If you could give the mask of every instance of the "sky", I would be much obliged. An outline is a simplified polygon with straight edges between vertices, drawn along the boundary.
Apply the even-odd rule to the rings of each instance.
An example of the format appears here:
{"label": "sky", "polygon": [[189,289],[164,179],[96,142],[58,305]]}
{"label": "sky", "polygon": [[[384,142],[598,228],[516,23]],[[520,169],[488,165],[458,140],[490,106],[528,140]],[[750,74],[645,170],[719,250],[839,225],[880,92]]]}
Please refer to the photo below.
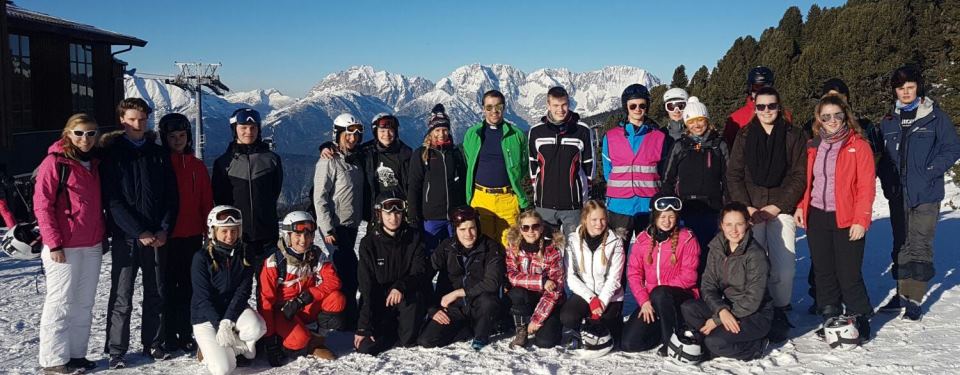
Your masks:
{"label": "sky", "polygon": [[383,1],[361,0],[335,1],[278,0],[273,1],[169,0],[139,1],[135,0],[15,0],[17,6],[148,40],[147,46],[118,55],[139,73],[176,74],[175,61],[221,62],[220,77],[233,91],[274,88],[290,96],[301,97],[327,75],[358,65],[370,65],[378,70],[423,77],[435,82],[462,65],[506,63],[529,73],[539,68],[566,68],[576,72],[593,71],[613,64],[642,67],[668,83],[676,66],[684,63],[689,77],[702,65],[712,68],[740,35],[759,36],[765,28],[776,26],[788,6],[796,5],[805,16],[812,3],[828,8],[842,5],[843,1],[833,0],[776,2],[755,0],[733,1],[521,1]]}

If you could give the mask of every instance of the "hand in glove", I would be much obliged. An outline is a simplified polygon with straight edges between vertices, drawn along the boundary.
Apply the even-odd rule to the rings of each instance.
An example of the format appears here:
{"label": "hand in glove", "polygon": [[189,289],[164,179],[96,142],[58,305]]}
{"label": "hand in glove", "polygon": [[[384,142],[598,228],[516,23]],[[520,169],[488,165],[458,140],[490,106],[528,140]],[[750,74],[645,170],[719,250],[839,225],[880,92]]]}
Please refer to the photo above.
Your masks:
{"label": "hand in glove", "polygon": [[234,330],[235,324],[232,320],[224,319],[220,321],[219,327],[216,338],[219,345],[223,347],[231,347],[235,346],[239,342],[239,338]]}
{"label": "hand in glove", "polygon": [[288,301],[283,305],[281,309],[286,319],[291,320],[295,314],[301,310],[305,306],[313,302],[314,299],[312,294],[308,291],[304,291],[298,296]]}

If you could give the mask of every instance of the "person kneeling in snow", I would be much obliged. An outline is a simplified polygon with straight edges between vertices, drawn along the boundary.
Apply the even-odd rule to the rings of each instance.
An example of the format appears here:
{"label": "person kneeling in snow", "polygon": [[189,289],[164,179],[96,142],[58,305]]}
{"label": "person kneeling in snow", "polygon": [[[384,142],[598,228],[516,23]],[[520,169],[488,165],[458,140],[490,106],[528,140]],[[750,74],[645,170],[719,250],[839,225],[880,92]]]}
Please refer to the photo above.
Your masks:
{"label": "person kneeling in snow", "polygon": [[376,199],[375,210],[376,228],[360,242],[358,278],[361,298],[358,326],[354,339],[354,347],[358,353],[376,355],[396,345],[407,347],[416,345],[416,340],[425,312],[427,272],[425,251],[420,230],[407,226],[404,216],[406,202],[395,192],[382,192]]}
{"label": "person kneeling in snow", "polygon": [[250,298],[254,271],[244,245],[240,240],[242,217],[240,211],[234,207],[221,205],[214,208],[208,215],[207,222],[209,238],[203,250],[196,253],[191,266],[192,295],[191,300],[191,321],[198,348],[197,359],[207,365],[208,370],[215,375],[231,373],[237,366],[246,366],[256,355],[256,342],[266,331],[265,322],[257,312],[250,308],[247,302]]}
{"label": "person kneeling in snow", "polygon": [[[281,224],[280,239],[274,252],[265,262],[259,278],[260,292],[260,312],[266,320],[267,330],[265,345],[268,360],[271,366],[279,366],[284,352],[296,352],[303,351],[315,357],[328,360],[337,358],[325,345],[325,336],[328,331],[338,329],[342,326],[341,313],[345,308],[346,300],[340,289],[341,283],[328,253],[314,244],[316,223],[310,214],[302,211],[295,211],[286,215]],[[318,332],[311,332],[307,325],[313,322],[317,323]]]}

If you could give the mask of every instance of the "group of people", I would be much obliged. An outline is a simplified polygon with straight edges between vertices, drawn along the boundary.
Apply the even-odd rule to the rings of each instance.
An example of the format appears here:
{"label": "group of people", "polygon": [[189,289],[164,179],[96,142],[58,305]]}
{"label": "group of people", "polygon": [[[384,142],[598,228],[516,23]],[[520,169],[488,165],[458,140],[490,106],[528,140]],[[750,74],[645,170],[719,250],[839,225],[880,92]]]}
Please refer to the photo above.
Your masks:
{"label": "group of people", "polygon": [[[40,327],[40,365],[49,373],[69,373],[97,366],[85,358],[101,260],[108,249],[113,256],[105,349],[112,369],[126,366],[135,278],[142,271],[141,343],[144,355],[162,361],[178,351],[193,352],[213,374],[229,373],[262,352],[273,367],[298,354],[335,360],[324,340],[331,330],[353,332],[356,352],[375,355],[395,347],[442,347],[463,339],[481,351],[496,333],[513,329],[510,347],[559,347],[598,356],[616,347],[624,351],[647,351],[691,362],[715,355],[746,360],[761,357],[768,343],[787,340],[796,262],[796,228],[805,228],[811,255],[811,310],[828,322],[848,321],[855,332],[854,346],[871,338],[869,321],[874,312],[861,274],[866,232],[870,228],[877,175],[890,203],[897,296],[880,309],[902,311],[904,319],[919,321],[927,282],[934,276],[932,240],[944,188],[943,175],[960,157],[960,143],[951,120],[925,92],[922,75],[910,66],[897,69],[889,80],[895,108],[876,126],[855,117],[846,85],[834,78],[826,83],[811,124],[795,127],[774,86],[773,71],[759,66],[749,72],[745,106],[731,115],[721,130],[715,127],[703,102],[677,87],[663,95],[670,122],[662,127],[647,115],[652,96],[642,84],[629,85],[620,97],[625,118],[599,141],[570,107],[570,95],[560,86],[548,90],[546,115],[527,132],[504,119],[505,96],[494,89],[482,95],[483,120],[467,129],[460,145],[452,140],[451,123],[441,104],[432,109],[423,143],[415,151],[398,139],[399,118],[384,112],[370,122],[374,139],[361,144],[366,127],[354,114],[344,113],[333,119],[333,140],[320,146],[310,208],[278,217],[277,202],[283,180],[282,160],[262,141],[260,113],[241,107],[229,117],[234,137],[225,153],[214,162],[211,176],[193,153],[189,119],[175,112],[161,117],[155,134],[146,124],[152,110],[142,99],[124,99],[116,108],[123,130],[100,136],[96,121],[85,113],[72,116],[38,169],[33,204],[42,238],[47,287]],[[637,302],[635,311],[624,311],[625,295]],[[366,234],[357,242],[363,220]]]}

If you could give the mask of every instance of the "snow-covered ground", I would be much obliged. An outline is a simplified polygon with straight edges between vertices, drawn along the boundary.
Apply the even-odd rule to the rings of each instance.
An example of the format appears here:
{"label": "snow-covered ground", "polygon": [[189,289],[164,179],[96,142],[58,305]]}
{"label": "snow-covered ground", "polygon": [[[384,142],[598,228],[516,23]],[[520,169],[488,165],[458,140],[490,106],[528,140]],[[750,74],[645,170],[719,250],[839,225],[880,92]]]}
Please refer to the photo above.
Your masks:
{"label": "snow-covered ground", "polygon": [[[774,347],[763,359],[747,362],[720,359],[707,362],[696,367],[674,365],[659,358],[652,352],[633,354],[615,352],[605,357],[588,361],[569,356],[558,349],[532,349],[513,351],[507,348],[508,338],[499,338],[490,346],[479,352],[472,351],[466,342],[439,349],[396,349],[375,357],[351,353],[351,335],[335,333],[329,345],[341,358],[332,362],[301,358],[280,368],[269,368],[264,359],[258,359],[252,367],[240,369],[239,374],[337,373],[422,374],[617,374],[640,373],[685,374],[694,372],[737,374],[885,374],[898,373],[921,374],[958,374],[960,369],[960,326],[956,320],[960,315],[960,259],[956,252],[960,238],[960,212],[952,207],[960,206],[960,190],[949,182],[935,241],[937,274],[932,281],[923,308],[925,315],[920,323],[903,322],[895,315],[878,314],[872,321],[875,338],[864,346],[847,352],[831,351],[813,332],[820,320],[806,313],[809,302],[806,278],[810,263],[805,238],[798,235],[798,262],[791,319],[796,326],[788,343]],[[0,373],[37,373],[38,322],[43,298],[34,287],[39,261],[18,261],[3,257],[0,262]],[[889,271],[891,238],[886,200],[879,194],[874,206],[874,222],[868,234],[867,253],[863,269],[872,304],[877,307],[889,299],[895,287]],[[152,362],[139,354],[139,318],[132,321],[132,341],[129,368],[109,373],[126,374],[204,374],[207,370],[193,358],[183,355],[167,361]],[[103,349],[110,266],[109,255],[101,270],[88,358],[96,360],[102,366],[95,371],[107,373]],[[135,299],[134,317],[139,315],[139,294]],[[44,290],[41,277],[39,287]]]}

